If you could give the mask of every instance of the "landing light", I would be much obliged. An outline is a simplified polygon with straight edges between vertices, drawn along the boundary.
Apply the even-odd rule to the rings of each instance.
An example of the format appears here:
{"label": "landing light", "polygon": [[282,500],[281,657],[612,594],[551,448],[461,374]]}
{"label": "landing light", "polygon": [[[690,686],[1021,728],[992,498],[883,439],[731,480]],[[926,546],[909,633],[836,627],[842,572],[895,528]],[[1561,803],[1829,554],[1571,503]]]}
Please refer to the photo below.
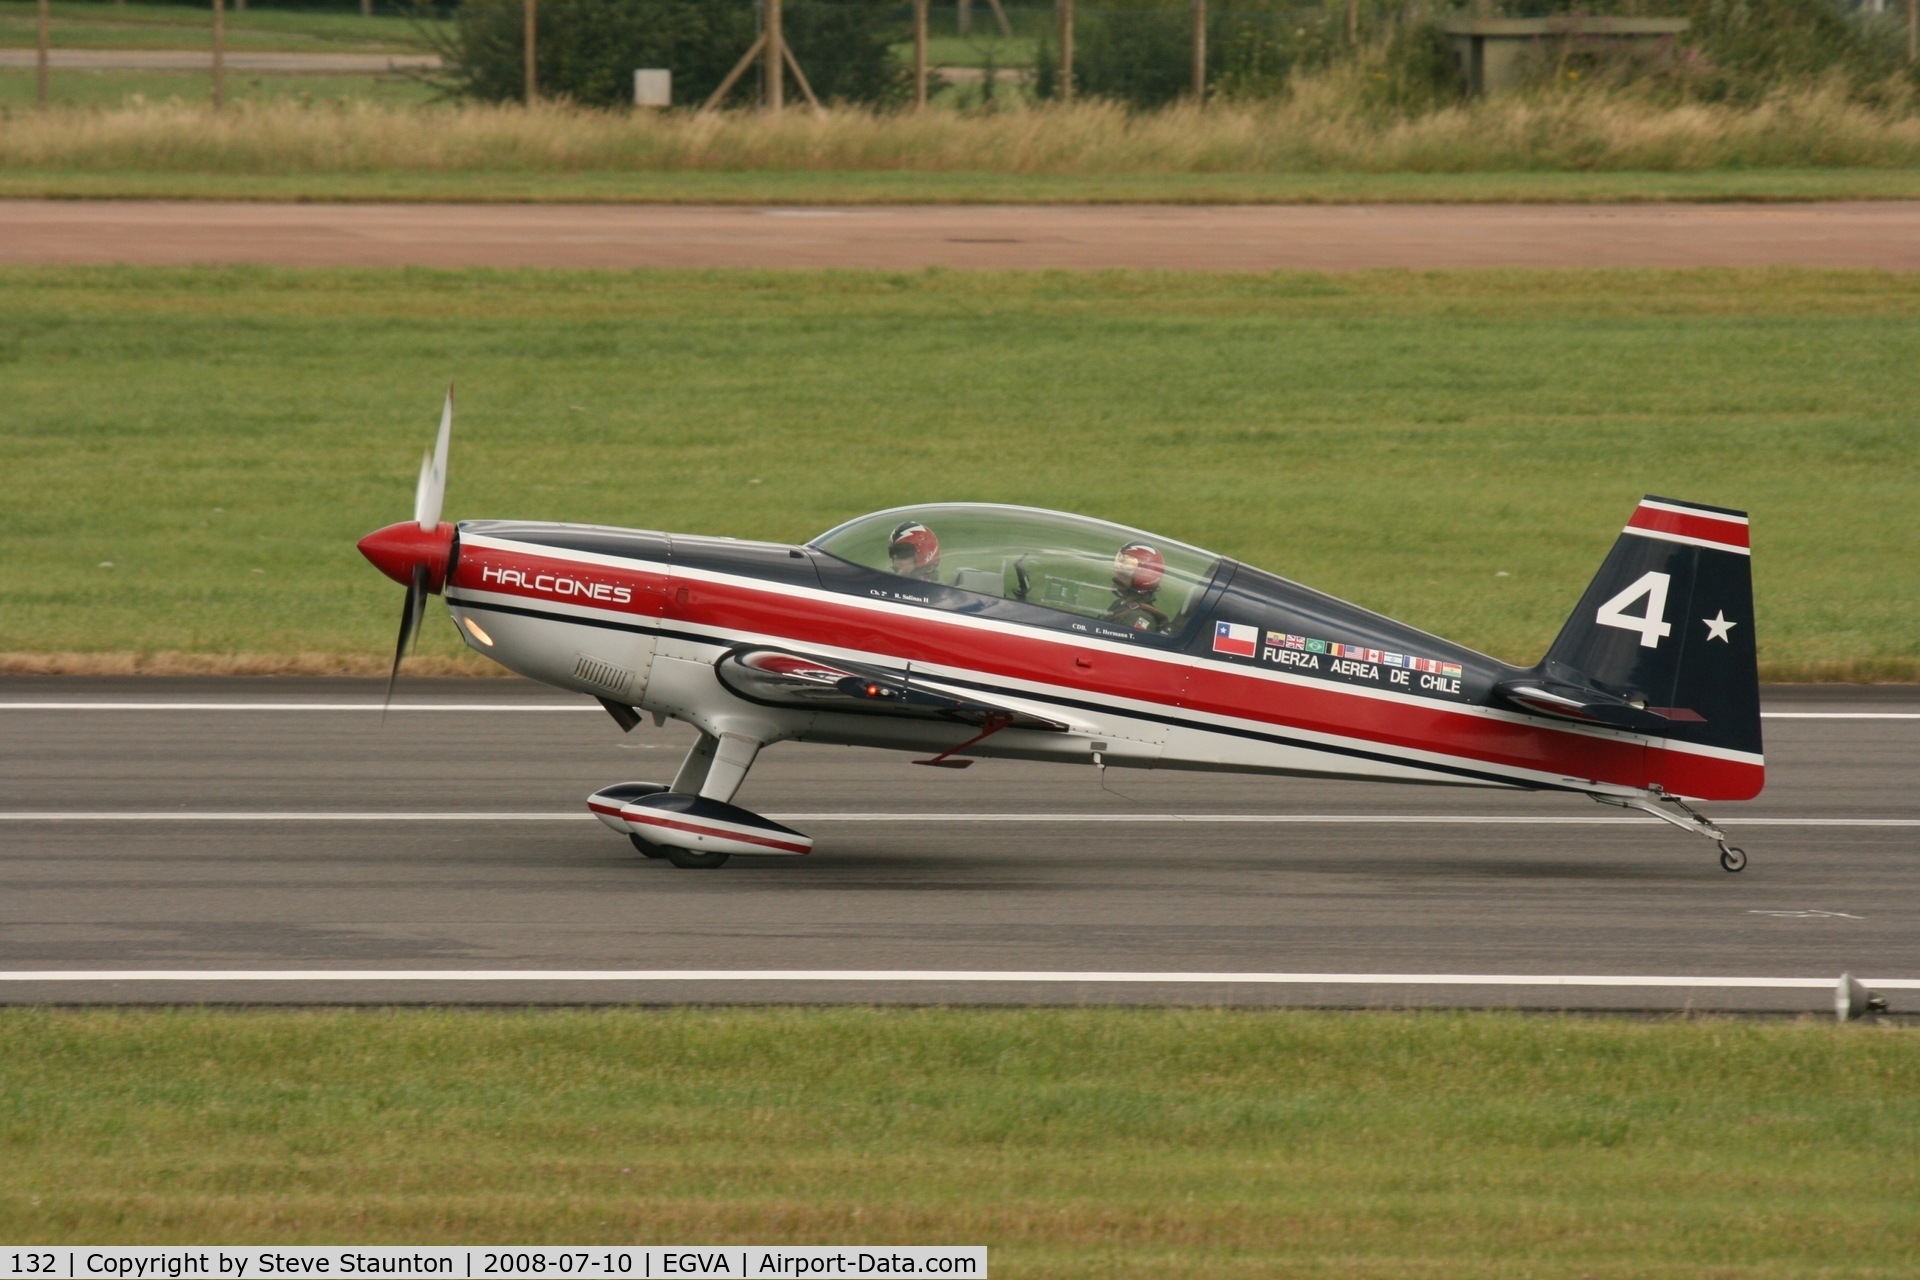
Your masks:
{"label": "landing light", "polygon": [[463,617],[461,621],[464,626],[479,643],[487,647],[493,647],[495,641],[470,617]]}

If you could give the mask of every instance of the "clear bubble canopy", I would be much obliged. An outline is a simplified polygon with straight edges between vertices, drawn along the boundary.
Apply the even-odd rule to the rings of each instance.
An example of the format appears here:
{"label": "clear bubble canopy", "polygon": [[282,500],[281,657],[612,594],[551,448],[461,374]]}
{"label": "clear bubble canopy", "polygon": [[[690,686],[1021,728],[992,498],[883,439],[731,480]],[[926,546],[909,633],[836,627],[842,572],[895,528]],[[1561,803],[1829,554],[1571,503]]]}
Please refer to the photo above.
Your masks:
{"label": "clear bubble canopy", "polygon": [[859,517],[816,537],[809,545],[845,561],[982,595],[1003,598],[1124,625],[1137,630],[1167,633],[1180,629],[1219,567],[1220,556],[1158,535],[1089,517],[1026,507],[994,504],[951,503],[900,507]]}

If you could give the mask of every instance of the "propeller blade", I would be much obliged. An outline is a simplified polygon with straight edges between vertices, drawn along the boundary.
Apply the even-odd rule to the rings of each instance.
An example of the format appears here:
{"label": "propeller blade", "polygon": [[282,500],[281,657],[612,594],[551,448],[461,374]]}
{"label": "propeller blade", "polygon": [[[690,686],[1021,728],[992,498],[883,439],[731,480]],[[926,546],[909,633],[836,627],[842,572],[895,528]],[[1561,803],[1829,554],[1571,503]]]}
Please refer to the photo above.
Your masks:
{"label": "propeller blade", "polygon": [[404,604],[396,650],[383,705],[383,723],[393,695],[403,660],[417,636],[423,615],[428,583],[428,572],[425,565],[416,564],[413,569]]}
{"label": "propeller blade", "polygon": [[415,519],[423,531],[431,532],[438,527],[446,486],[447,459],[453,413],[453,385],[450,381],[435,447],[431,454],[424,456],[416,494]]}

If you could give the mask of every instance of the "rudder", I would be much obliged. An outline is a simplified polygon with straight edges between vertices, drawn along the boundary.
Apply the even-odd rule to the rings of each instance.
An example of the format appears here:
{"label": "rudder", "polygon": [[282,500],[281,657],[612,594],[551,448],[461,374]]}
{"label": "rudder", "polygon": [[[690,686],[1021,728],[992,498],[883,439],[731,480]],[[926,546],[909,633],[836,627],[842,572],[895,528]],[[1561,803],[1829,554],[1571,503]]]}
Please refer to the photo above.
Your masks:
{"label": "rudder", "polygon": [[1502,692],[1530,710],[1629,728],[1668,741],[1651,745],[1647,782],[1677,794],[1706,799],[1744,799],[1758,793],[1764,778],[1748,520],[1744,512],[1648,495],[1641,503],[1549,651],[1527,681],[1504,681]]}

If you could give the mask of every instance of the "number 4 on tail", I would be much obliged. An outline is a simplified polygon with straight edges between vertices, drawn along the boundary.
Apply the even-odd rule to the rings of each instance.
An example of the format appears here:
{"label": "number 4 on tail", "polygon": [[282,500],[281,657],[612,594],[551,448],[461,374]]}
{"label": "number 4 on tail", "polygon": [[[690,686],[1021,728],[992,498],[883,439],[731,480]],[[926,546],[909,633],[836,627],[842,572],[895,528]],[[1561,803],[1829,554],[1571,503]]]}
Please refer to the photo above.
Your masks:
{"label": "number 4 on tail", "polygon": [[[1599,624],[1639,633],[1641,647],[1658,648],[1659,640],[1671,634],[1672,626],[1664,618],[1671,578],[1669,574],[1650,571],[1599,607],[1596,620]],[[1643,616],[1631,616],[1623,611],[1644,596],[1647,602]]]}

